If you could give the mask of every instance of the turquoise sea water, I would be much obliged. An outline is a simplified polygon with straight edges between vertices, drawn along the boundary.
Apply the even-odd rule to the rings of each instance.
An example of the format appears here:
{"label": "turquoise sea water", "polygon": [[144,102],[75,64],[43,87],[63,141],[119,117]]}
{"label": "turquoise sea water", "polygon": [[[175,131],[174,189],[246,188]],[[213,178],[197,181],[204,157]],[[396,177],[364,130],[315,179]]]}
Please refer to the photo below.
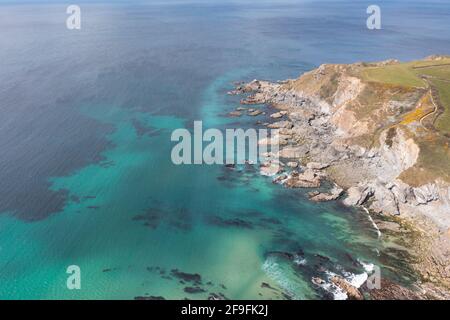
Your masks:
{"label": "turquoise sea water", "polygon": [[[449,4],[438,3],[404,7],[401,1],[388,5],[385,30],[373,36],[365,29],[365,7],[344,2],[220,2],[198,2],[115,4],[92,4],[83,6],[82,31],[74,34],[64,28],[64,4],[0,5],[0,29],[2,74],[0,136],[1,149],[0,196],[0,299],[132,299],[138,296],[160,296],[170,299],[205,299],[212,293],[235,299],[320,299],[333,297],[311,283],[311,278],[337,273],[348,277],[364,273],[364,264],[380,265],[384,277],[407,283],[415,278],[401,257],[379,238],[365,212],[342,207],[339,203],[312,204],[307,199],[305,190],[285,190],[246,165],[233,170],[220,166],[174,166],[170,159],[172,130],[192,126],[193,120],[203,120],[205,126],[224,128],[253,126],[255,118],[230,119],[222,116],[237,107],[239,98],[225,95],[234,81],[264,78],[275,80],[293,77],[324,62],[347,62],[390,58],[411,59],[450,49],[448,35],[437,32],[449,24],[445,11]],[[68,290],[66,269],[70,264],[81,267],[81,290]],[[400,11],[405,15],[400,21],[393,16]],[[429,22],[417,30],[417,20]]]}

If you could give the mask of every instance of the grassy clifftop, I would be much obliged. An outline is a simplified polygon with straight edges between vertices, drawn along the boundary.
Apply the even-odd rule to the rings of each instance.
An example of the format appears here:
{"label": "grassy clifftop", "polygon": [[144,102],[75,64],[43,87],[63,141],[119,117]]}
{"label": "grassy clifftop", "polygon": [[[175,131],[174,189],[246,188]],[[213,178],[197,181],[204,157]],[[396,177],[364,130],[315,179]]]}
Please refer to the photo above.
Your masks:
{"label": "grassy clifftop", "polygon": [[[329,103],[332,109],[334,123],[342,130],[344,143],[355,144],[368,148],[379,145],[381,136],[390,137],[400,130],[405,136],[413,139],[420,149],[419,157],[415,165],[402,173],[400,178],[410,185],[419,186],[438,180],[450,183],[450,57],[442,56],[434,56],[422,60],[403,63],[393,60],[376,63],[359,63],[348,65],[323,65],[317,69],[307,73],[298,79],[286,82],[285,88],[289,90],[301,91],[309,95],[315,96]],[[388,146],[390,141],[384,141]]]}
{"label": "grassy clifftop", "polygon": [[431,123],[435,129],[450,136],[450,58],[446,57],[437,57],[424,60],[377,67],[368,67],[361,71],[361,75],[364,80],[369,81],[395,85],[406,87],[427,88],[432,91],[433,101],[438,109]]}
{"label": "grassy clifftop", "polygon": [[365,68],[361,73],[362,79],[369,82],[375,82],[410,88],[419,88],[427,90],[411,111],[401,116],[398,126],[404,126],[409,129],[420,148],[419,158],[415,166],[405,171],[400,178],[411,185],[421,185],[440,178],[450,183],[450,152],[449,148],[450,136],[450,57],[434,57],[424,60],[390,65]]}

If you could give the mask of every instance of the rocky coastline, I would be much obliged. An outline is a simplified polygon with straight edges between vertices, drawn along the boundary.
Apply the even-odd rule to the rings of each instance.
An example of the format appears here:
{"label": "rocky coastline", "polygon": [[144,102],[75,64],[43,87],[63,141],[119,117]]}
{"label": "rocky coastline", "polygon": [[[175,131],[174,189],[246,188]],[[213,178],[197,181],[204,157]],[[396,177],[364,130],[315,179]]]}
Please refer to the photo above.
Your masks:
{"label": "rocky coastline", "polygon": [[[401,86],[391,85],[380,88],[380,84],[369,81],[361,76],[366,69],[399,64],[399,61],[390,60],[372,64],[324,65],[303,75],[298,79],[276,82],[255,80],[249,83],[239,83],[229,95],[242,95],[241,106],[231,112],[230,116],[238,117],[244,114],[255,117],[266,116],[257,124],[264,124],[267,128],[278,129],[279,153],[275,155],[268,154],[266,162],[261,165],[261,174],[271,177],[273,182],[288,188],[308,188],[310,201],[340,201],[347,206],[366,207],[371,219],[383,216],[391,217],[401,225],[414,231],[408,239],[408,248],[417,258],[413,266],[421,278],[413,291],[384,281],[381,290],[366,291],[372,299],[448,299],[450,295],[450,184],[446,180],[433,178],[425,183],[411,184],[404,173],[414,176],[421,149],[417,141],[423,135],[422,120],[406,124],[401,120],[409,113],[420,107],[420,103],[428,93],[426,88],[405,89]],[[350,286],[345,280],[336,278],[332,282],[348,293],[349,298],[362,299],[363,287],[359,290]],[[371,95],[382,102],[374,108],[366,97]],[[261,105],[268,105],[273,111],[267,114],[259,109]],[[323,184],[326,180],[331,186],[328,191],[323,191]],[[427,58],[431,61],[446,59],[439,56]],[[259,143],[270,144],[270,139]]]}

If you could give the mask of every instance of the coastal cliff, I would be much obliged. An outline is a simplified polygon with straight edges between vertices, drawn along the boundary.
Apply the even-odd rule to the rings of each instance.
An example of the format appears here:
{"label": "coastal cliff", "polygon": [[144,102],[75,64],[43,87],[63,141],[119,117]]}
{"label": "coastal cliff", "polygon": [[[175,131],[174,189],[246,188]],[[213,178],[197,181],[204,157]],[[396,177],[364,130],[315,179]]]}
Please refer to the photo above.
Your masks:
{"label": "coastal cliff", "polygon": [[450,289],[450,56],[432,56],[419,61],[404,63],[392,60],[375,63],[357,63],[348,65],[326,64],[295,79],[275,83],[255,80],[247,84],[241,84],[229,94],[243,94],[242,105],[269,105],[276,109],[265,124],[268,128],[279,129],[280,153],[271,159],[268,155],[267,163],[263,164],[261,170],[263,174],[273,176],[274,182],[289,188],[318,188],[326,179],[335,185],[327,192],[317,190],[310,192],[311,201],[327,201],[339,199],[347,206],[360,206],[368,209],[371,215],[382,215],[395,216],[411,224],[419,234],[412,245],[419,258],[415,266],[422,279],[420,286],[424,298],[429,296],[446,298]]}

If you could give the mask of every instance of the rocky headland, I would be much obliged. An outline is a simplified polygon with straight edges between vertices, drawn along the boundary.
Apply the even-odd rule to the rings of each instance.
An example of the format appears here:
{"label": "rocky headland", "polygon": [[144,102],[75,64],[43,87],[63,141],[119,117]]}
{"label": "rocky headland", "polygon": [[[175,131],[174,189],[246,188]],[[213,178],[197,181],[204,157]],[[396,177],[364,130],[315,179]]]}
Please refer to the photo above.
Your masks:
{"label": "rocky headland", "polygon": [[[270,105],[273,110],[262,123],[269,128],[278,129],[279,155],[268,155],[267,162],[261,166],[261,173],[272,177],[273,181],[288,188],[313,188],[309,195],[311,201],[327,201],[338,200],[349,206],[364,207],[376,221],[378,216],[392,217],[398,223],[413,229],[414,237],[408,240],[407,250],[414,252],[416,259],[413,266],[420,276],[416,291],[407,293],[391,284],[384,286],[384,290],[371,292],[374,299],[393,298],[449,298],[450,284],[450,56],[432,56],[419,61],[404,63],[392,60],[377,63],[327,64],[304,74],[298,79],[276,82],[254,80],[246,84],[240,84],[228,94],[242,95],[241,106],[231,115],[238,116],[251,104],[252,109],[246,113],[252,116],[264,116],[263,112],[257,112],[259,105]],[[316,189],[322,186],[325,180],[331,185],[330,190]],[[339,279],[335,279],[336,285],[347,286]],[[270,139],[259,143],[271,144]],[[380,220],[380,229],[384,227]]]}

